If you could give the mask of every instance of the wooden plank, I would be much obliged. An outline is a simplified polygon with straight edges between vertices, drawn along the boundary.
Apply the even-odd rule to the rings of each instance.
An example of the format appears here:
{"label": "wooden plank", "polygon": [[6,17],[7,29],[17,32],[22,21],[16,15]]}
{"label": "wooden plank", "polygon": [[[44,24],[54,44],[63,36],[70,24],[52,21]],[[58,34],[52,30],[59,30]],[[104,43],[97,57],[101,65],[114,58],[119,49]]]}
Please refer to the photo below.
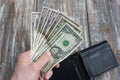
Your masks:
{"label": "wooden plank", "polygon": [[[119,13],[120,9],[119,6],[120,2],[117,0],[118,1],[110,0],[87,0],[87,4],[89,25],[90,33],[91,45],[93,45],[100,42],[104,40],[108,40],[113,50],[116,54],[115,55],[120,58],[119,54],[118,56],[120,49],[120,44],[119,40],[120,35],[118,35],[120,32],[119,28],[120,22],[119,24],[120,11]],[[102,75],[96,78],[95,80],[118,80],[120,79],[119,74],[120,76],[120,67],[118,68],[117,68],[113,70],[109,71]]]}
{"label": "wooden plank", "polygon": [[[34,2],[30,0],[1,0],[2,4],[0,10],[1,11],[3,12],[0,13],[1,15],[0,20],[2,20],[3,21],[0,26],[1,26],[0,33],[1,36],[0,37],[2,37],[2,40],[0,42],[0,46],[2,46],[0,53],[1,55],[1,60],[0,58],[1,63],[0,64],[1,64],[0,73],[0,80],[9,80],[11,75],[13,71],[14,66],[17,59],[17,57],[19,54],[20,53],[29,49],[30,49],[29,36],[30,38],[29,34],[30,34],[29,32],[30,26],[31,12],[34,10],[36,2]],[[5,15],[5,19],[3,18]],[[3,11],[2,9],[3,7]]]}
{"label": "wooden plank", "polygon": [[[3,69],[4,71],[3,67],[4,68],[3,66],[5,66],[2,62],[2,44],[3,46],[2,41],[3,43],[4,30],[6,23],[5,25],[7,17],[7,12],[5,4],[2,4],[6,2],[1,0],[0,0],[0,4],[1,2],[0,7],[0,13],[1,11],[0,16],[0,27],[1,25],[0,30],[0,39],[1,37],[0,42],[0,79],[2,79],[1,76],[3,75],[2,70]],[[4,16],[4,17],[3,18],[3,16]]]}
{"label": "wooden plank", "polygon": [[[1,61],[1,51],[3,39],[4,27],[6,21],[7,15],[6,11],[5,10],[5,5],[2,5],[0,8],[0,13],[1,11],[0,16],[0,27],[1,25],[0,30],[0,45],[1,43],[0,48],[0,63]],[[4,16],[2,15],[5,14]]]}

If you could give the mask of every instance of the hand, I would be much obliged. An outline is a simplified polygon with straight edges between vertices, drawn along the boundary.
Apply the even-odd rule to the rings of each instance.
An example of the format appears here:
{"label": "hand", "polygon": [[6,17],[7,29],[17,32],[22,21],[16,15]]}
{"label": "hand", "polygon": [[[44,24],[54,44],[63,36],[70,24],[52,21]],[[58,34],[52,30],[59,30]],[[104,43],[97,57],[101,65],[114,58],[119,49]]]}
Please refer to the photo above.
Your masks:
{"label": "hand", "polygon": [[[32,62],[31,58],[30,51],[28,51],[23,53],[19,56],[16,66],[15,67],[15,68],[14,72],[10,80],[47,80],[51,77],[53,73],[52,70],[47,72],[44,77],[41,78],[40,76],[40,72],[41,70],[45,65],[51,58],[51,53],[49,52],[48,51],[43,54],[38,60],[39,61],[33,62]],[[59,63],[56,67],[58,68],[59,67]]]}

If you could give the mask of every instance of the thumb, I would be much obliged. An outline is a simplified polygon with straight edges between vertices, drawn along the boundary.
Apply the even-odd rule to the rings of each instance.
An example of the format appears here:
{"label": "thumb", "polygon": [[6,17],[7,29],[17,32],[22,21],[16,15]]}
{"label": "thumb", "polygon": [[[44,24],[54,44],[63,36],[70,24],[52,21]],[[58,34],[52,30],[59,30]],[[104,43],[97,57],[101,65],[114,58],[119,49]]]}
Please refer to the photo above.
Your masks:
{"label": "thumb", "polygon": [[33,63],[37,66],[38,70],[41,70],[47,63],[51,58],[51,53],[48,51],[47,51],[35,62]]}

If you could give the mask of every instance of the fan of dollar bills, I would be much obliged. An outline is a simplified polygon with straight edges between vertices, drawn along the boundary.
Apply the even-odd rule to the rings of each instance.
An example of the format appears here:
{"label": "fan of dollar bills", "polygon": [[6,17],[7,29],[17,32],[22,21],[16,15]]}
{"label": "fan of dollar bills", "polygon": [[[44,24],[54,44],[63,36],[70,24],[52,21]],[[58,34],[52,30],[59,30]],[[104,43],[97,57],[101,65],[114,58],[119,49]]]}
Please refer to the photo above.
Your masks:
{"label": "fan of dollar bills", "polygon": [[41,12],[32,12],[32,16],[31,33],[31,42],[32,60],[34,61],[38,60],[38,59],[45,51],[49,50],[51,52],[52,58],[41,71],[40,74],[42,76],[48,71],[54,67],[57,64],[62,61],[75,51],[80,45],[83,41],[83,38],[81,36],[81,31],[82,31],[80,27],[73,19],[69,17],[63,12],[46,7],[42,7],[42,8]]}

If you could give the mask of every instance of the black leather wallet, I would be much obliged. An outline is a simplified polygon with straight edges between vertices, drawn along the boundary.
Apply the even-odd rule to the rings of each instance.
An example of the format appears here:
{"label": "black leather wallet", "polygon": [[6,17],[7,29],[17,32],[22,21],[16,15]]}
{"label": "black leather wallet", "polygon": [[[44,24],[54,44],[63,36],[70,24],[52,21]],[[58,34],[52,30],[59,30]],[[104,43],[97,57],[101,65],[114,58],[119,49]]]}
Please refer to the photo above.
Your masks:
{"label": "black leather wallet", "polygon": [[71,56],[70,56],[62,62],[60,64],[60,68],[58,69],[54,68],[53,71],[54,73],[50,80],[90,80],[103,73],[106,71],[107,71],[113,68],[118,66],[118,63],[110,46],[107,41],[105,41],[96,45],[86,49],[78,52],[75,54]]}

